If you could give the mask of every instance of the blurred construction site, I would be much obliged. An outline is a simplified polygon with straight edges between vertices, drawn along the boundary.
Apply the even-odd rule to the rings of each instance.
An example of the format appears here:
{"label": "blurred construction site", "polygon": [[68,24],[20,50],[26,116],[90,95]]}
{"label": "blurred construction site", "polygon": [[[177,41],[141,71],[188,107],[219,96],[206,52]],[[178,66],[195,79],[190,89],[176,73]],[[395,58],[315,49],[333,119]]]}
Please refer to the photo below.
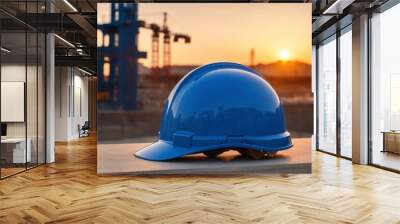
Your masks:
{"label": "blurred construction site", "polygon": [[[103,3],[98,5],[98,120],[98,141],[104,143],[109,142],[132,141],[140,137],[157,136],[164,102],[172,89],[181,78],[189,72],[202,64],[193,63],[189,60],[176,62],[172,61],[175,47],[179,48],[179,52],[186,51],[187,57],[197,57],[191,54],[191,48],[200,38],[186,30],[171,25],[170,18],[174,18],[173,12],[163,11],[162,4],[154,4],[154,9],[150,19],[146,19],[149,14],[141,13],[141,5],[130,3]],[[313,99],[311,91],[311,64],[290,57],[284,51],[281,57],[273,61],[256,60],[258,52],[258,48],[248,48],[246,52],[246,63],[238,62],[250,66],[257,71],[272,85],[284,103],[287,127],[294,137],[309,137],[313,129]],[[231,59],[227,57],[220,60]],[[211,56],[210,62],[214,60]]]}

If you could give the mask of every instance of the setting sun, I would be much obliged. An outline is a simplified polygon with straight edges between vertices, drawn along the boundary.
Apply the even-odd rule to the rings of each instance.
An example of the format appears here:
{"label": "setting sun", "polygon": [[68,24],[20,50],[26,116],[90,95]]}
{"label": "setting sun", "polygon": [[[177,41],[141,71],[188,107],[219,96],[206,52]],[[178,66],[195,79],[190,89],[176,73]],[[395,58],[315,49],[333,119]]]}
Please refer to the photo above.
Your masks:
{"label": "setting sun", "polygon": [[290,54],[289,51],[285,50],[281,50],[279,53],[279,58],[284,61],[288,60],[290,58]]}

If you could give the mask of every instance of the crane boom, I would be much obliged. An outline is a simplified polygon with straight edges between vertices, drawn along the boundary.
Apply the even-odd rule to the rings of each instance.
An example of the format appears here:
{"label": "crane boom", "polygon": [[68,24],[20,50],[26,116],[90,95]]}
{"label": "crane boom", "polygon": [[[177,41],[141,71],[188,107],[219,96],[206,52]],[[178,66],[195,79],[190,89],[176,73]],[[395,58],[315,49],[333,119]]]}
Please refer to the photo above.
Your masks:
{"label": "crane boom", "polygon": [[167,12],[163,12],[163,22],[162,27],[155,23],[148,24],[143,20],[138,21],[141,28],[148,29],[152,31],[151,56],[151,69],[153,74],[157,74],[161,72],[159,61],[160,53],[160,34],[162,34],[163,42],[163,65],[162,74],[170,74],[171,60],[171,37],[175,43],[182,39],[186,45],[187,44],[191,43],[191,38],[189,35],[180,33],[175,33],[170,30],[168,26],[168,16]]}

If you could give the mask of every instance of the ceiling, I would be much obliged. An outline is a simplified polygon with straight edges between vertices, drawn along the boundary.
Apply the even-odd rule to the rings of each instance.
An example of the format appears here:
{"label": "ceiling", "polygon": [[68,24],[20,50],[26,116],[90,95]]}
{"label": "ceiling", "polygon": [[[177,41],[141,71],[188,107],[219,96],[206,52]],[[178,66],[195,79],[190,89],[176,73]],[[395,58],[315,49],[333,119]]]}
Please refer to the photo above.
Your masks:
{"label": "ceiling", "polygon": [[[59,35],[62,39],[55,37],[56,51],[56,61],[59,65],[70,64],[72,63],[77,66],[82,66],[94,71],[96,70],[96,28],[97,24],[96,9],[96,4],[100,2],[111,2],[104,0],[52,0],[50,5],[45,5],[46,0],[25,1],[27,0],[1,0],[0,5],[0,26],[3,33],[2,42],[3,45],[14,50],[9,56],[13,55],[18,58],[22,55],[26,55],[25,48],[25,39],[15,34],[22,32],[53,32]],[[342,27],[351,22],[351,17],[356,15],[361,12],[375,8],[386,2],[388,0],[275,0],[252,0],[248,1],[237,1],[241,2],[300,3],[312,3],[312,34],[314,43],[335,32],[339,23]],[[28,40],[28,46],[27,51],[29,56],[35,52],[36,46]],[[123,0],[119,2],[137,2],[135,1]],[[63,39],[74,45],[74,47],[62,40]],[[145,1],[143,2],[164,2],[163,1]],[[51,7],[53,13],[48,13]],[[203,0],[197,2],[208,2]]]}
{"label": "ceiling", "polygon": [[[7,58],[8,61],[17,62],[25,59],[25,55],[28,58],[35,58],[37,47],[31,40],[38,33],[49,32],[56,33],[55,43],[56,65],[63,64],[78,66],[91,71],[96,71],[96,25],[97,27],[96,7],[97,1],[89,0],[55,0],[47,1],[51,4],[46,5],[44,0],[36,0],[32,1],[20,0],[1,0],[0,5],[0,25],[2,32],[2,46],[12,50],[3,59]],[[4,50],[1,55],[5,55]],[[26,32],[26,35],[20,35]],[[29,34],[34,32],[35,35]],[[27,45],[24,41],[27,40]]]}
{"label": "ceiling", "polygon": [[314,44],[318,43],[323,40],[335,33],[339,29],[341,29],[352,23],[352,18],[366,12],[372,11],[390,0],[312,0],[313,6],[312,28],[313,42]]}

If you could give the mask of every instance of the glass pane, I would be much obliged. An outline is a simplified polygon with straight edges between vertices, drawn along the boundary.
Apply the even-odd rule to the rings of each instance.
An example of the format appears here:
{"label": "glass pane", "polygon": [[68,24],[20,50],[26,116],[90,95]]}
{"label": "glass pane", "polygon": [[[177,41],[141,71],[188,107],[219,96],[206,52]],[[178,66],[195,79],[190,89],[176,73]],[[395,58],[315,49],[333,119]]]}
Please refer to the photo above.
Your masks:
{"label": "glass pane", "polygon": [[[32,28],[27,29],[27,66],[26,95],[26,111],[27,122],[26,120],[27,128],[27,149],[30,157],[27,162],[27,167],[29,168],[37,166],[38,162],[38,71],[38,62],[39,64],[38,51],[39,39],[37,31]],[[39,12],[39,6],[38,1],[27,1],[27,6],[25,11],[28,13],[26,19],[31,21],[32,23],[36,23],[39,21],[32,21],[38,19],[37,15],[36,17],[31,15]]]}
{"label": "glass pane", "polygon": [[39,40],[38,41],[38,75],[37,79],[38,83],[38,138],[37,142],[38,152],[38,164],[42,164],[45,163],[45,106],[45,69],[44,71],[45,65],[45,35],[41,33],[38,36]]}
{"label": "glass pane", "polygon": [[38,112],[38,106],[37,108],[38,100],[37,101],[38,96],[37,94],[38,89],[37,85],[38,81],[38,66],[37,68],[38,60],[38,48],[37,50],[38,42],[38,36],[36,32],[27,32],[27,51],[28,55],[27,68],[27,77],[26,86],[27,90],[26,99],[27,108],[26,106],[27,114],[27,140],[28,146],[27,148],[30,153],[28,153],[29,158],[27,163],[28,167],[32,167],[37,165],[37,160],[38,156],[37,152],[38,148],[37,138],[38,126],[38,118],[37,120]]}
{"label": "glass pane", "polygon": [[340,67],[341,71],[340,76],[340,110],[341,132],[341,144],[340,149],[343,156],[351,158],[352,156],[352,32],[350,31],[343,34],[340,38]]}
{"label": "glass pane", "polygon": [[398,52],[400,52],[400,45],[397,43],[400,38],[400,34],[395,27],[398,27],[398,21],[400,21],[400,5],[396,5],[390,9],[380,14],[375,15],[372,19],[372,53],[372,69],[371,86],[372,90],[371,99],[371,116],[372,124],[371,128],[372,138],[372,163],[393,169],[400,170],[400,105],[398,97],[400,94],[400,64],[398,58]]}
{"label": "glass pane", "polygon": [[25,170],[26,160],[30,161],[31,152],[28,143],[28,152],[26,149],[26,130],[25,107],[26,75],[26,33],[22,32],[3,32],[1,35],[1,41],[2,49],[8,49],[6,50],[1,50],[1,120],[3,127],[1,146],[2,177],[8,176],[16,173]]}
{"label": "glass pane", "polygon": [[2,95],[1,100],[2,142],[0,146],[0,157],[1,177],[7,176],[34,166],[45,161],[45,146],[44,142],[45,114],[44,105],[45,95],[45,79],[44,75],[45,53],[45,38],[44,34],[39,33],[32,27],[28,26],[20,21],[36,19],[39,17],[29,14],[36,13],[41,13],[45,11],[45,0],[36,1],[0,1],[0,7],[13,14],[17,19],[0,12],[1,52],[2,57],[0,61],[1,65],[1,79]]}
{"label": "glass pane", "polygon": [[334,38],[333,40],[325,44],[319,46],[318,51],[318,104],[319,110],[318,115],[318,148],[327,152],[336,153],[336,42]]}

